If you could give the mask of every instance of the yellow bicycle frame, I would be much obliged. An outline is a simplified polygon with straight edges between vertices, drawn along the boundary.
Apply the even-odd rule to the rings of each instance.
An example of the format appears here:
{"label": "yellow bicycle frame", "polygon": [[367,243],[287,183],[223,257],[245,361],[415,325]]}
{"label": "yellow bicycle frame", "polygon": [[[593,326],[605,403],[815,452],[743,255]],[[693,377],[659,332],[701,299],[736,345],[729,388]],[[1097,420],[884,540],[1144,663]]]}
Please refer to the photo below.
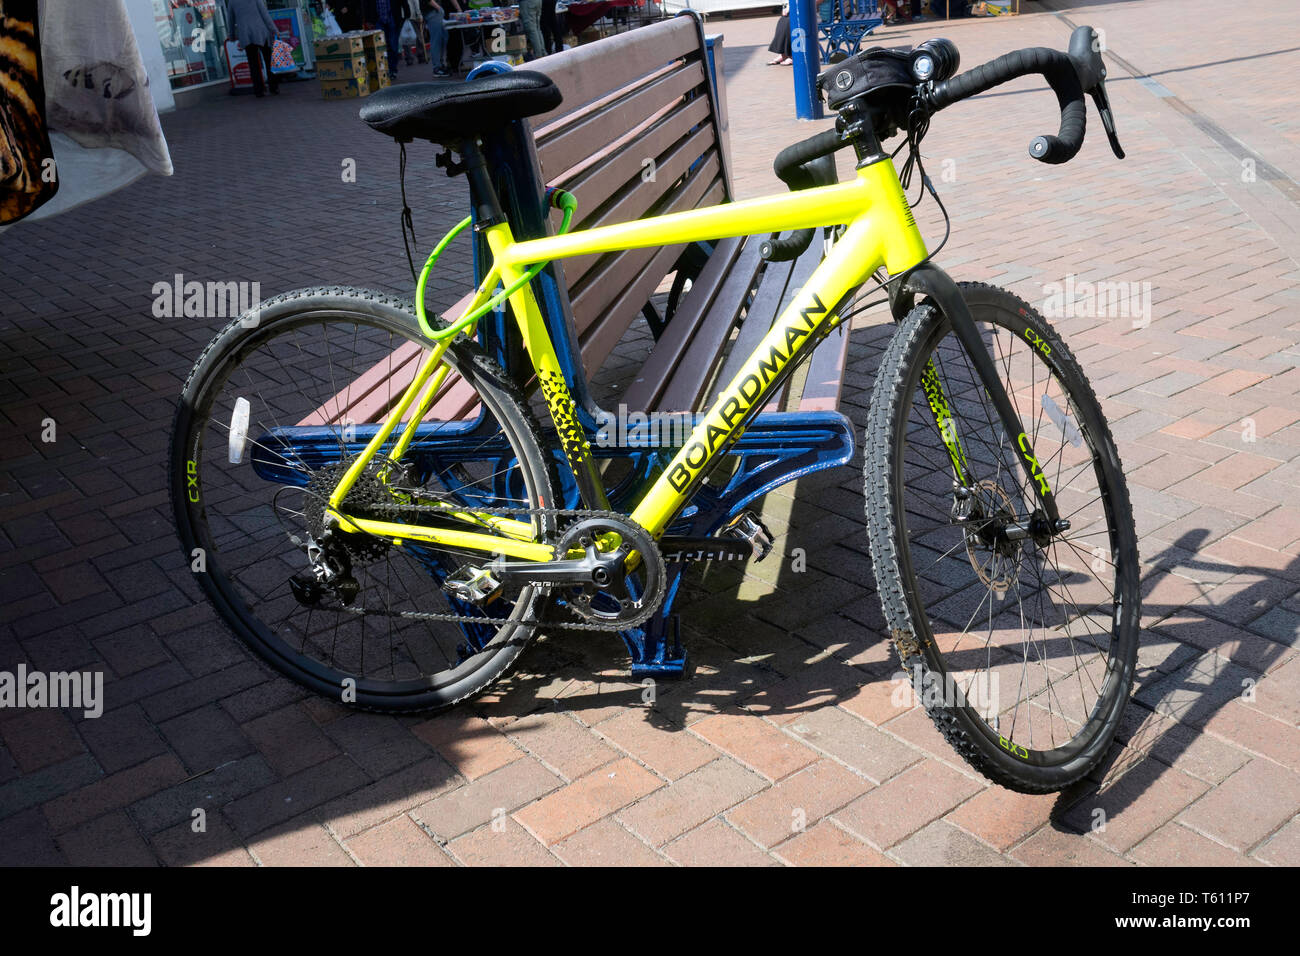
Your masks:
{"label": "yellow bicycle frame", "polygon": [[[694,492],[698,479],[738,432],[749,413],[764,406],[783,369],[806,343],[816,343],[841,320],[833,310],[882,266],[893,276],[920,263],[928,254],[891,160],[883,159],[861,167],[848,182],[515,243],[508,223],[483,230],[494,260],[469,308],[488,301],[499,284],[509,286],[533,264],[591,254],[847,224],[841,237],[707,412],[667,468],[632,511],[630,518],[658,538]],[[404,452],[448,369],[441,362],[446,344],[434,347],[389,417],[344,476],[330,498],[330,512],[343,530],[543,561],[554,558],[552,547],[536,541],[532,523],[452,511],[448,515],[472,521],[489,533],[384,522],[347,516],[337,511],[348,491],[414,405],[415,409],[389,458],[398,459]],[[545,322],[529,285],[523,287],[508,299],[571,468],[596,474],[590,447],[575,419],[575,406]]]}

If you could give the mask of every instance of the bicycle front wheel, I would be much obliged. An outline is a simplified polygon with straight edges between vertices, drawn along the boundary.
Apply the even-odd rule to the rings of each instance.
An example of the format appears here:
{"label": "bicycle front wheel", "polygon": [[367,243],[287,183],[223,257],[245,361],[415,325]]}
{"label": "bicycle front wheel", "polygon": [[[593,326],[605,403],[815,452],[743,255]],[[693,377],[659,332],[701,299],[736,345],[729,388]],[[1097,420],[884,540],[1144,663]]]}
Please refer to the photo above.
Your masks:
{"label": "bicycle front wheel", "polygon": [[[341,702],[373,710],[406,711],[446,708],[486,688],[506,672],[533,634],[548,594],[543,587],[518,586],[489,601],[446,586],[449,577],[482,581],[476,573],[493,555],[345,531],[324,513],[331,492],[386,419],[430,352],[407,302],[364,290],[320,288],[279,295],[223,329],[200,358],[185,385],[175,420],[170,457],[173,510],[184,553],[198,583],[236,635],[286,675]],[[401,525],[451,513],[464,529],[491,535],[495,516],[526,525],[536,541],[552,537],[554,519],[535,510],[555,507],[551,475],[534,421],[503,371],[471,342],[459,340],[441,358],[442,390],[399,459],[376,457],[361,473],[339,510]]]}
{"label": "bicycle front wheel", "polygon": [[1119,457],[1098,401],[1073,356],[1055,330],[1026,303],[1002,289],[969,282],[961,291],[1025,430],[1069,529],[1048,536],[1016,438],[1006,435],[997,412],[946,317],[930,302],[917,307],[905,318],[886,351],[874,389],[866,441],[867,513],[873,563],[886,620],[920,701],[948,741],[977,769],[1002,786],[1032,794],[1060,790],[1086,775],[1104,757],[1118,726],[1133,680],[1139,629],[1139,574],[1135,530]]}

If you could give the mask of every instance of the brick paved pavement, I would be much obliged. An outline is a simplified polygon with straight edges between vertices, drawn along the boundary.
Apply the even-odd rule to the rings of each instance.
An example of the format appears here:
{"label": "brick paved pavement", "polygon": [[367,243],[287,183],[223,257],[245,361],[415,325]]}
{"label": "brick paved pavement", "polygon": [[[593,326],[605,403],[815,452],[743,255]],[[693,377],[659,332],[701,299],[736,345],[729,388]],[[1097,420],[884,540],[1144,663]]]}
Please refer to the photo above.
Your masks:
{"label": "brick paved pavement", "polygon": [[[194,589],[169,527],[162,456],[179,383],[216,322],[151,317],[152,285],[181,271],[187,278],[260,281],[265,294],[326,279],[407,288],[395,209],[396,157],[390,143],[360,127],[351,104],[319,102],[305,85],[268,101],[222,101],[164,118],[178,176],[148,180],[74,214],[0,235],[4,467],[0,482],[0,667],[103,670],[108,708],[98,720],[60,711],[0,710],[0,862],[187,864],[525,863],[556,864],[1300,863],[1300,661],[1300,508],[1288,503],[1300,454],[1300,116],[1293,17],[1276,3],[1244,2],[1223,23],[1221,3],[1155,1],[1072,6],[1064,15],[1106,29],[1113,98],[1129,160],[1115,163],[1096,127],[1080,158],[1064,168],[1035,165],[1024,154],[1030,136],[1055,128],[1052,99],[1027,80],[939,117],[925,151],[954,219],[955,234],[940,259],[958,278],[996,282],[1041,305],[1047,282],[1151,282],[1151,324],[1075,315],[1056,320],[1090,374],[1121,445],[1143,538],[1145,623],[1138,687],[1109,770],[1063,797],[1025,797],[987,786],[956,759],[919,710],[896,710],[864,542],[857,471],[847,467],[771,494],[764,511],[784,550],[807,548],[809,569],[800,575],[772,562],[696,573],[682,606],[696,677],[660,688],[653,708],[626,678],[618,641],[561,633],[530,649],[518,674],[476,705],[432,719],[352,714],[269,673],[226,632]],[[724,22],[735,169],[743,196],[772,189],[771,155],[814,127],[791,120],[789,71],[763,66],[772,20]],[[1070,24],[1034,3],[1023,17],[923,25],[882,34],[907,44],[937,33],[957,40],[967,66],[1019,45],[1064,46]],[[411,170],[422,242],[463,214],[463,184],[432,176],[432,155],[418,152]],[[886,329],[870,320],[855,333],[844,407],[860,422]],[[610,387],[634,364],[645,336],[629,341],[599,379]],[[444,301],[465,279],[469,262],[452,252],[440,291]],[[358,183],[341,183],[343,159],[357,160]],[[45,417],[58,423],[55,443],[39,440]],[[191,832],[194,809],[206,810],[207,833]]]}

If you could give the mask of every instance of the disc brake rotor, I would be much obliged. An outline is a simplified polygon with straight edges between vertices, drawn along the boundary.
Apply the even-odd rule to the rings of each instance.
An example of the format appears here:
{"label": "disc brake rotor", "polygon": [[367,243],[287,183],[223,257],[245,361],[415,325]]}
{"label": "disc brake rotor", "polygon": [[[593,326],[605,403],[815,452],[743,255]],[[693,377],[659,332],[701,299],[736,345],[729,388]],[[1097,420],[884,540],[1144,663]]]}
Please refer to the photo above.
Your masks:
{"label": "disc brake rotor", "polygon": [[988,529],[1015,520],[1016,512],[1012,499],[998,483],[991,479],[985,479],[977,484],[973,490],[978,500],[978,508],[989,517],[974,520],[964,529],[966,550],[973,569],[983,584],[1000,597],[1008,591],[1018,572],[1021,547],[1019,542],[991,543]]}

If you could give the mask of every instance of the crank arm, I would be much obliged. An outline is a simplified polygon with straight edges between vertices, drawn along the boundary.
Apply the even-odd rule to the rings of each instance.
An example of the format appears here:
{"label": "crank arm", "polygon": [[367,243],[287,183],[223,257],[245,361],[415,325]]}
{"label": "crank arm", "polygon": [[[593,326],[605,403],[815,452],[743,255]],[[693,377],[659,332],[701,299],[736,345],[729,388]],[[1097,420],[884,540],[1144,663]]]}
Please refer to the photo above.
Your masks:
{"label": "crank arm", "polygon": [[626,558],[618,552],[603,555],[592,547],[582,559],[565,559],[543,562],[510,562],[500,559],[485,567],[502,583],[521,583],[541,585],[594,586],[605,589],[620,579],[620,566]]}

